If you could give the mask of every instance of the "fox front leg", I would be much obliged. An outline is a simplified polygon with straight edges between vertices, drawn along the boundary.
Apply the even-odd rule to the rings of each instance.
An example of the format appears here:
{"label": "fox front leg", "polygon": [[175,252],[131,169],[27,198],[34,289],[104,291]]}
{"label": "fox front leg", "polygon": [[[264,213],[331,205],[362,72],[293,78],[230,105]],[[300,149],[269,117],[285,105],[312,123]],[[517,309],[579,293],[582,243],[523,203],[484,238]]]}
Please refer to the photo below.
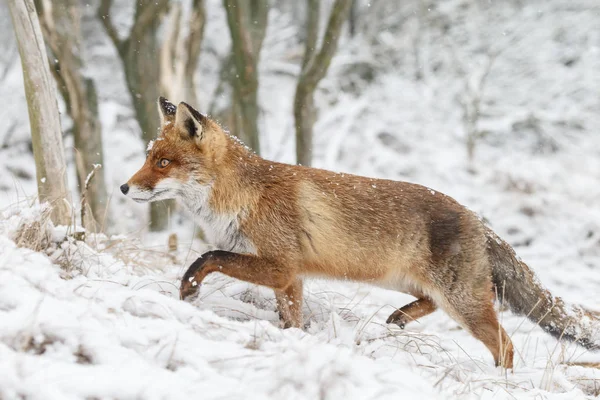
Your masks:
{"label": "fox front leg", "polygon": [[219,272],[234,278],[255,284],[269,287],[277,291],[284,292],[295,282],[295,275],[292,264],[284,263],[250,254],[241,254],[219,250],[205,253],[190,265],[183,277],[180,288],[180,299],[187,300],[197,297],[201,283],[207,275],[213,272]]}

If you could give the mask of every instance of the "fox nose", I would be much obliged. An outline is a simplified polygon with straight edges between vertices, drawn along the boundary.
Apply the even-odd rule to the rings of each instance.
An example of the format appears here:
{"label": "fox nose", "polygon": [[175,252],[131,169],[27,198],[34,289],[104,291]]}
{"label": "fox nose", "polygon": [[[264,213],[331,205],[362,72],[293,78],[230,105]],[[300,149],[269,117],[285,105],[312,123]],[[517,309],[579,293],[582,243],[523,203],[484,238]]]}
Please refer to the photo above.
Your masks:
{"label": "fox nose", "polygon": [[121,192],[125,195],[127,195],[128,191],[129,191],[129,187],[127,183],[120,186],[120,188]]}

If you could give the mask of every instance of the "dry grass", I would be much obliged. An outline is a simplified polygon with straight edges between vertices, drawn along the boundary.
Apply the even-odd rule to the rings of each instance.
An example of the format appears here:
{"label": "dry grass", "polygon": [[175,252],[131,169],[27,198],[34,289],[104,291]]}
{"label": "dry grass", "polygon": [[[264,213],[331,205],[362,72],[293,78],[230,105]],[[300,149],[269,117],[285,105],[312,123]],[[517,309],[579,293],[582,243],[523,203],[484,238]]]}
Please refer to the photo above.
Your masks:
{"label": "dry grass", "polygon": [[29,220],[23,219],[18,227],[13,239],[17,246],[30,249],[37,252],[47,249],[51,242],[51,231],[52,225],[50,221],[51,209],[50,207],[43,207],[40,212],[39,218],[34,220]]}
{"label": "dry grass", "polygon": [[158,271],[163,270],[166,265],[179,263],[175,252],[170,251],[167,246],[159,248],[150,248],[146,247],[137,239],[129,237],[115,239],[106,237],[102,235],[95,235],[94,242],[96,251],[100,253],[109,253],[118,260],[129,266],[133,266],[145,271]]}
{"label": "dry grass", "polygon": [[562,368],[569,381],[578,388],[582,390],[585,394],[593,396],[600,396],[600,363],[594,362],[567,362],[563,364]]}
{"label": "dry grass", "polygon": [[46,254],[67,273],[64,277],[69,277],[74,271],[85,273],[95,266],[103,268],[100,258],[110,256],[126,265],[136,268],[141,273],[163,270],[166,265],[177,264],[178,237],[172,234],[165,245],[158,248],[147,248],[134,235],[120,238],[112,238],[100,233],[96,234],[84,231],[76,224],[74,215],[63,237],[59,238],[53,237],[54,227],[51,220],[52,209],[50,205],[41,205],[36,215],[23,215],[21,210],[30,208],[38,201],[34,198],[27,199],[27,204],[15,204],[7,209],[18,210],[10,213],[11,217],[21,217],[16,228],[12,228],[11,238],[17,246]]}
{"label": "dry grass", "polygon": [[568,362],[564,364],[570,366],[578,366],[587,368],[591,368],[600,369],[600,363],[588,362]]}

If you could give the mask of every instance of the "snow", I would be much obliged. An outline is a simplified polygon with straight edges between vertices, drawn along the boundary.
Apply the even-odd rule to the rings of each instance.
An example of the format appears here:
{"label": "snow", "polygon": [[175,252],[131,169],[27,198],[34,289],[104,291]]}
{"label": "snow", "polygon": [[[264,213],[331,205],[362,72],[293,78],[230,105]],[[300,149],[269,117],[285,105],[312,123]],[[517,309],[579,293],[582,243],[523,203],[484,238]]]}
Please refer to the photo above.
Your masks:
{"label": "snow", "polygon": [[[533,399],[586,399],[598,395],[600,355],[568,343],[559,343],[523,317],[502,310],[499,318],[515,344],[515,371],[507,373],[494,366],[488,350],[440,310],[402,329],[384,324],[389,313],[413,300],[411,296],[362,284],[339,281],[310,280],[305,283],[304,329],[280,329],[273,292],[213,273],[202,283],[198,296],[192,303],[180,301],[178,290],[185,269],[209,247],[197,240],[187,214],[174,214],[171,229],[179,235],[179,251],[168,253],[166,234],[147,233],[147,207],[120,196],[117,188],[143,165],[146,143],[142,143],[115,50],[97,23],[85,23],[89,75],[96,80],[104,135],[104,174],[112,196],[109,210],[115,222],[108,236],[86,234],[86,244],[69,237],[80,227],[41,225],[40,235],[49,247],[39,252],[16,246],[18,230],[44,220],[46,207],[37,205],[35,164],[28,148],[29,129],[19,62],[13,63],[0,87],[0,97],[6,99],[0,113],[0,398],[62,399],[105,398],[153,398],[359,399],[370,398]],[[414,80],[414,40],[419,28],[410,2],[368,4],[382,15],[377,24],[365,23],[366,35],[344,40],[315,98],[318,109],[314,140],[315,166],[345,173],[412,181],[431,187],[431,195],[449,194],[483,217],[536,273],[543,284],[566,301],[599,311],[600,263],[600,80],[599,33],[595,0],[511,2],[493,2],[493,13],[477,12],[464,1],[445,0],[427,12],[440,25],[450,22],[444,35],[434,30],[422,33],[421,81]],[[299,60],[298,34],[302,28],[293,14],[279,9],[272,11],[260,63],[261,153],[273,161],[294,162],[292,106]],[[211,0],[199,74],[199,111],[217,114],[228,102],[228,93],[216,95],[220,62],[228,50],[228,34],[220,2]],[[492,66],[481,105],[480,128],[486,134],[477,142],[474,163],[467,162],[463,116],[459,101],[466,87],[475,87],[487,62],[486,49],[504,48]],[[69,182],[78,205],[71,135],[65,135]],[[114,13],[118,30],[126,31],[133,7],[127,13]],[[65,131],[72,123],[63,117]]]}
{"label": "snow", "polygon": [[[42,254],[18,247],[3,233],[0,239],[0,315],[3,322],[0,333],[0,394],[9,398],[21,395],[31,398],[89,397],[148,398],[180,398],[201,393],[210,394],[210,399],[256,392],[257,398],[271,398],[269,392],[281,398],[315,398],[322,390],[335,397],[351,390],[358,396],[372,396],[384,389],[414,394],[429,393],[432,399],[437,396],[427,381],[416,372],[406,371],[400,380],[386,361],[380,364],[350,347],[321,341],[299,330],[281,330],[277,327],[274,310],[264,310],[244,303],[225,313],[238,313],[254,307],[255,318],[231,319],[177,300],[176,285],[178,266],[150,272],[120,263],[110,254],[97,253],[79,267],[80,271],[65,279],[63,271]],[[202,291],[224,290],[235,293],[240,287],[225,289],[223,279],[213,279]],[[381,382],[376,388],[370,385],[372,379]]]}
{"label": "snow", "polygon": [[[306,283],[304,311],[305,329],[280,329],[272,291],[237,281],[215,273],[204,281],[198,299],[192,304],[178,300],[178,286],[185,268],[203,249],[186,244],[175,255],[157,247],[129,258],[132,239],[90,235],[85,243],[65,239],[63,227],[50,228],[54,243],[42,253],[19,247],[12,241],[21,223],[30,223],[43,215],[38,207],[5,214],[0,227],[0,356],[0,396],[11,398],[21,395],[34,399],[104,397],[133,398],[179,398],[203,393],[203,398],[240,397],[252,393],[254,398],[398,398],[513,398],[584,398],[595,390],[589,379],[598,375],[588,368],[564,365],[562,361],[599,361],[574,345],[561,345],[523,318],[502,313],[503,325],[511,332],[518,353],[514,373],[493,367],[488,350],[440,312],[402,330],[383,324],[393,307],[410,301],[410,296],[360,284],[314,280]],[[151,254],[156,258],[150,264],[140,261]],[[65,260],[73,265],[65,269]]]}

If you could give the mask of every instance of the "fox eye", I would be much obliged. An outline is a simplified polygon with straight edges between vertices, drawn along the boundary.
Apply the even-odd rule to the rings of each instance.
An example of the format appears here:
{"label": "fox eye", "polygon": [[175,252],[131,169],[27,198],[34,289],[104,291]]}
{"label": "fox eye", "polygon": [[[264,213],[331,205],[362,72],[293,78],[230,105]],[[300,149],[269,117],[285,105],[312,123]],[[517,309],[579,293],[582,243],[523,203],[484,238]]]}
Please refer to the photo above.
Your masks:
{"label": "fox eye", "polygon": [[171,161],[167,159],[163,158],[158,162],[158,166],[161,168],[164,168],[169,165]]}

